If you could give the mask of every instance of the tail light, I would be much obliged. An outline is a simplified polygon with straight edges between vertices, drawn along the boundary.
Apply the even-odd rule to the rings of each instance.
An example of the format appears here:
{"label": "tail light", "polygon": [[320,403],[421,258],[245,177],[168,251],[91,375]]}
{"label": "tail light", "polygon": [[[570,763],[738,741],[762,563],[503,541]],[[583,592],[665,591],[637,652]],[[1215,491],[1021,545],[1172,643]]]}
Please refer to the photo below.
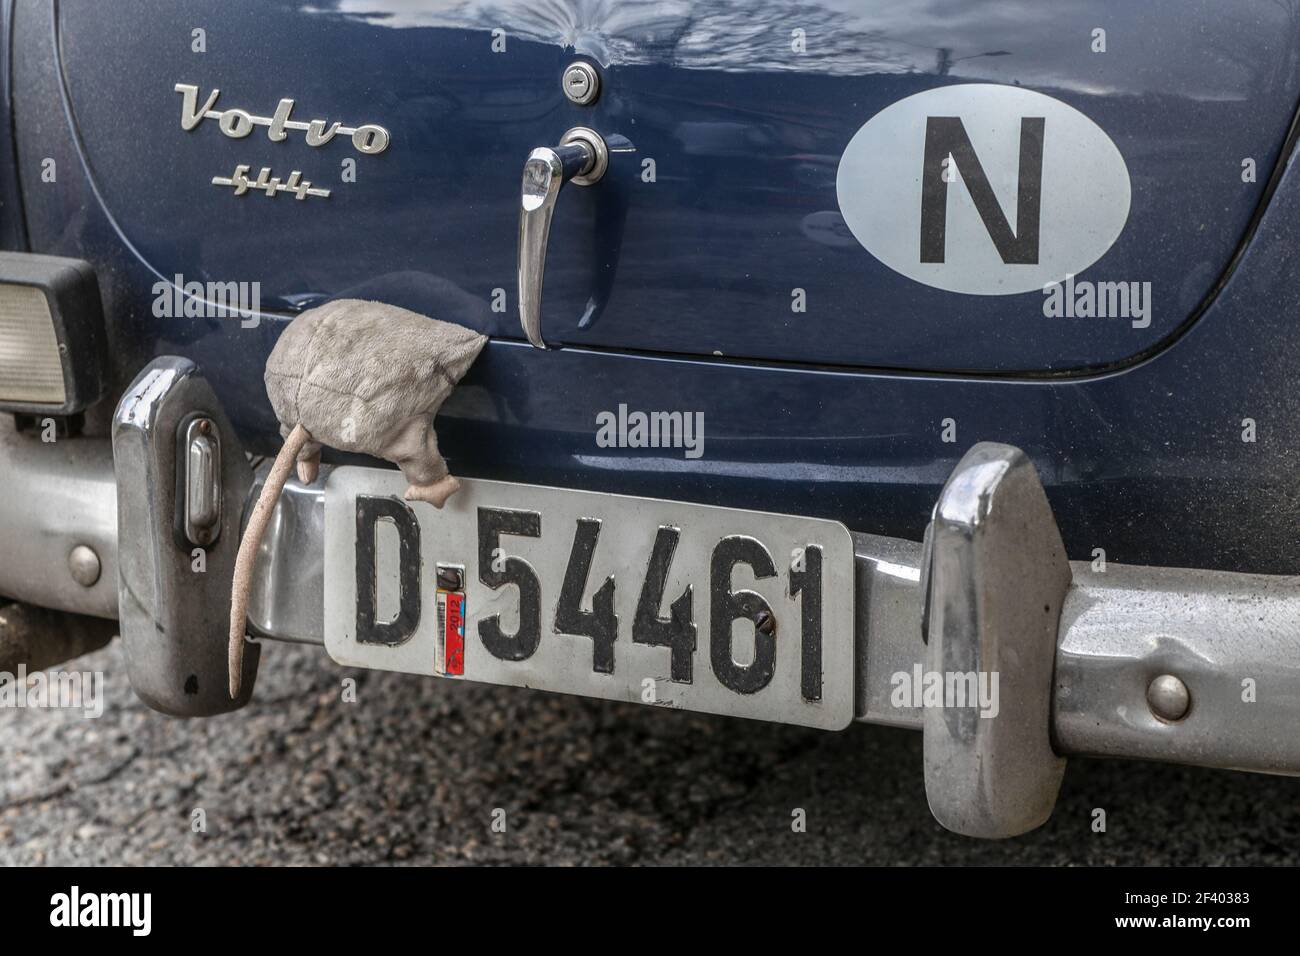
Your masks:
{"label": "tail light", "polygon": [[60,415],[81,411],[103,396],[105,355],[102,309],[95,275],[89,264],[80,260],[19,253],[0,253],[0,411]]}

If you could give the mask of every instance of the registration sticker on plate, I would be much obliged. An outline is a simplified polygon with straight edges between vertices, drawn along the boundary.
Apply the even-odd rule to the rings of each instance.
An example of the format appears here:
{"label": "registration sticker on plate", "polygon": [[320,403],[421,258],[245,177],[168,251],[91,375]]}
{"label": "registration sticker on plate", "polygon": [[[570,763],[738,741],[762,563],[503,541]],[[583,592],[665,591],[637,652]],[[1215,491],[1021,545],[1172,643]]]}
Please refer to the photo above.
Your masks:
{"label": "registration sticker on plate", "polygon": [[833,729],[846,727],[854,713],[854,561],[851,534],[837,522],[642,498],[468,479],[441,511],[426,503],[403,501],[404,479],[397,471],[344,466],[328,475],[325,499],[325,636],[327,651],[340,664],[511,685]]}
{"label": "registration sticker on plate", "polygon": [[441,676],[464,676],[464,614],[465,610],[464,569],[460,566],[439,565],[437,572],[437,641],[435,661],[435,672]]}

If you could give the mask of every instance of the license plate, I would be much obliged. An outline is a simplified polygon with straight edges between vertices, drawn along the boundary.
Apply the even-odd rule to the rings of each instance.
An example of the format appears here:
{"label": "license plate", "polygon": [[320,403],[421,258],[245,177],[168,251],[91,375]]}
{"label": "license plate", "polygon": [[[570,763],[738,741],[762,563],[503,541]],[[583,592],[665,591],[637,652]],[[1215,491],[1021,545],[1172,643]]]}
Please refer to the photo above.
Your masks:
{"label": "license plate", "polygon": [[397,471],[344,466],[330,473],[325,492],[325,642],[332,659],[343,665],[487,682],[831,729],[846,727],[854,711],[854,562],[851,536],[844,525],[831,521],[625,496],[468,479],[443,509],[401,499],[406,483]]}

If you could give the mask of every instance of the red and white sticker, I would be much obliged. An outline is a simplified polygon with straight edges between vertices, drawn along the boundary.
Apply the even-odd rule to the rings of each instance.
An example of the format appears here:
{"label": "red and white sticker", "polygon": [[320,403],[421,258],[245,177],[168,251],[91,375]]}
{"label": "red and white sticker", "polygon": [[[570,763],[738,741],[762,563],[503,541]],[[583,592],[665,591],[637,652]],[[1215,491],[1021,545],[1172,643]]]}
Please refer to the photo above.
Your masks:
{"label": "red and white sticker", "polygon": [[435,672],[444,676],[464,676],[465,598],[463,587],[464,568],[457,566],[438,566],[438,586],[436,594],[438,629],[436,647]]}

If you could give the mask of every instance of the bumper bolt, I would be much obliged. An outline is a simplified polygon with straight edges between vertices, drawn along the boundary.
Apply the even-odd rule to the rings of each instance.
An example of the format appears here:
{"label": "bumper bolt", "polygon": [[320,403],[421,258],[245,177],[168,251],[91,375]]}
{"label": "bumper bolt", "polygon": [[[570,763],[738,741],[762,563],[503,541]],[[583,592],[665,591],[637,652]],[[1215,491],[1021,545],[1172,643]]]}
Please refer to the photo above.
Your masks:
{"label": "bumper bolt", "polygon": [[1175,676],[1166,674],[1154,678],[1149,684],[1146,694],[1148,704],[1152,712],[1158,719],[1168,722],[1177,722],[1187,714],[1190,706],[1190,693],[1185,683]]}
{"label": "bumper bolt", "polygon": [[76,582],[84,587],[91,587],[97,582],[101,574],[101,564],[99,556],[92,548],[83,544],[73,548],[69,555],[68,560],[69,569],[72,577]]}

